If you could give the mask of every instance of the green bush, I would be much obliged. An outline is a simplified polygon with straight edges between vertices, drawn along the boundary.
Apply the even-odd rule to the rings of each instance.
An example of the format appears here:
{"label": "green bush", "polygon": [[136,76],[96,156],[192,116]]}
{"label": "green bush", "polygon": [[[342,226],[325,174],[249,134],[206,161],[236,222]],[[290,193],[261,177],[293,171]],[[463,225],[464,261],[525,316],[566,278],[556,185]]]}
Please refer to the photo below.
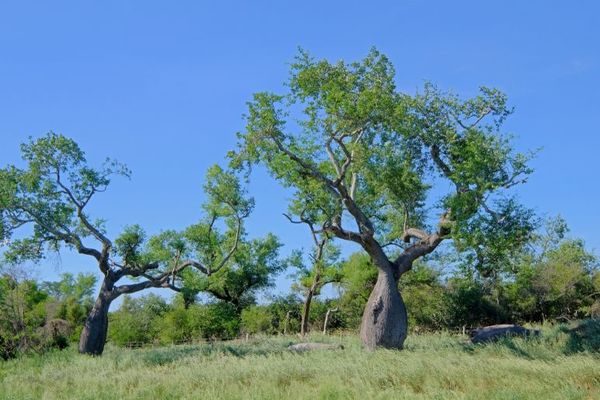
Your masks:
{"label": "green bush", "polygon": [[183,307],[176,307],[166,313],[161,321],[160,334],[159,334],[161,342],[166,343],[177,343],[186,342],[203,339],[230,339],[235,337],[239,334],[240,322],[240,318],[233,305],[223,302],[218,302],[204,305],[195,304],[188,307],[187,309]]}
{"label": "green bush", "polygon": [[137,298],[133,298],[125,296],[122,304],[118,311],[114,312],[109,315],[109,340],[118,345],[149,343],[154,341],[158,338],[161,322],[169,307],[163,298],[154,294],[151,294]]}
{"label": "green bush", "polygon": [[272,325],[272,317],[268,309],[264,306],[250,306],[242,311],[241,316],[241,328],[244,333],[252,334],[267,333],[271,331]]}

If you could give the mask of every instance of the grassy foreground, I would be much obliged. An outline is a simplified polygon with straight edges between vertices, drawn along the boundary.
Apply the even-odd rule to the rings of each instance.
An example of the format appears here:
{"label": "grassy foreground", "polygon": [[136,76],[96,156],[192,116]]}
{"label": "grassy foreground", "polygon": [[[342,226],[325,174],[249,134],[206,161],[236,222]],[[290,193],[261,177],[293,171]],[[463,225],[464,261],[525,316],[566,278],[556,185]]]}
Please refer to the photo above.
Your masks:
{"label": "grassy foreground", "polygon": [[413,335],[408,338],[405,351],[362,351],[356,336],[311,337],[311,341],[342,342],[344,349],[295,353],[285,349],[288,345],[300,341],[295,337],[262,338],[248,341],[166,347],[131,350],[108,346],[104,356],[95,358],[79,355],[72,349],[0,363],[0,399],[268,399],[368,399],[600,399],[600,355],[574,343],[573,337],[554,328],[539,339],[513,339],[485,346],[466,344],[466,338],[447,334]]}

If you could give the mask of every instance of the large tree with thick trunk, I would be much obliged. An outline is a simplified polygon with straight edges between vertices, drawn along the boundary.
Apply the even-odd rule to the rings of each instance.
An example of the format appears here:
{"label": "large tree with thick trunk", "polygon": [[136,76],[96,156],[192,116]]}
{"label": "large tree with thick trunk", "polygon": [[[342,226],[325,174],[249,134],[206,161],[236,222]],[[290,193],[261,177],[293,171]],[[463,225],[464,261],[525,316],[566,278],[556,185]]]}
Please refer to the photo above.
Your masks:
{"label": "large tree with thick trunk", "polygon": [[[181,232],[167,231],[148,238],[142,228],[137,225],[129,226],[113,241],[109,239],[102,220],[93,220],[87,211],[90,201],[98,194],[106,190],[113,175],[129,175],[128,168],[110,159],[102,169],[94,169],[87,164],[84,153],[74,141],[61,135],[50,133],[44,137],[22,145],[22,154],[27,166],[24,170],[11,165],[0,170],[0,239],[2,240],[5,260],[11,263],[21,263],[28,260],[41,261],[48,251],[57,251],[64,246],[93,259],[103,276],[98,295],[81,334],[79,348],[80,353],[98,355],[103,352],[108,330],[108,311],[112,302],[121,295],[134,293],[150,288],[167,288],[186,293],[185,272],[192,269],[208,279],[229,269],[237,271],[240,257],[258,268],[265,268],[266,262],[272,269],[279,245],[274,237],[252,242],[245,241],[243,222],[253,208],[253,201],[247,197],[236,177],[216,166],[209,169],[204,187],[208,199],[204,205],[205,218]],[[28,226],[21,234],[14,235],[18,229]],[[244,249],[244,257],[237,254],[240,249]]]}
{"label": "large tree with thick trunk", "polygon": [[[246,130],[239,134],[239,147],[231,155],[233,165],[241,168],[261,164],[286,187],[294,190],[294,208],[319,213],[323,232],[336,238],[357,243],[367,252],[378,269],[378,278],[364,311],[360,336],[366,347],[402,348],[407,334],[407,314],[398,286],[398,278],[411,270],[414,261],[434,251],[444,240],[451,239],[463,251],[472,251],[483,269],[498,264],[501,256],[527,237],[531,229],[530,213],[517,204],[508,189],[524,181],[531,170],[526,164],[530,156],[513,151],[509,138],[499,132],[503,122],[511,112],[502,93],[494,89],[481,88],[479,96],[464,100],[427,84],[422,92],[412,96],[396,91],[394,67],[385,56],[373,49],[364,60],[350,64],[314,59],[302,51],[292,65],[287,94],[257,93],[249,103]],[[488,231],[503,239],[501,247],[486,240]]]}

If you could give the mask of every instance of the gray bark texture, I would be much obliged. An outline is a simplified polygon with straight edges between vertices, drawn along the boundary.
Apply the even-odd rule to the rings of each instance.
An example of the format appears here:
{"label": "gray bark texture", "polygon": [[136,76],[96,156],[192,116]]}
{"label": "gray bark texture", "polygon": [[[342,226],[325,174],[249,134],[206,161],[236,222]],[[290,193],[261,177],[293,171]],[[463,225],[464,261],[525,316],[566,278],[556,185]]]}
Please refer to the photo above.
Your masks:
{"label": "gray bark texture", "polygon": [[329,321],[331,313],[333,312],[337,312],[338,310],[337,306],[336,308],[330,308],[327,310],[323,326],[323,335],[326,335]]}
{"label": "gray bark texture", "polygon": [[109,289],[112,289],[114,283],[105,278],[97,298],[94,305],[85,322],[80,338],[78,349],[81,354],[85,354],[97,356],[102,354],[107,337],[108,323],[108,313],[110,305],[114,297]]}
{"label": "gray bark texture", "polygon": [[405,306],[397,286],[397,279],[392,272],[380,269],[377,281],[364,310],[360,332],[360,336],[363,344],[367,349],[372,350],[378,347],[393,349],[402,349],[405,340],[407,336],[408,325],[407,314]]}

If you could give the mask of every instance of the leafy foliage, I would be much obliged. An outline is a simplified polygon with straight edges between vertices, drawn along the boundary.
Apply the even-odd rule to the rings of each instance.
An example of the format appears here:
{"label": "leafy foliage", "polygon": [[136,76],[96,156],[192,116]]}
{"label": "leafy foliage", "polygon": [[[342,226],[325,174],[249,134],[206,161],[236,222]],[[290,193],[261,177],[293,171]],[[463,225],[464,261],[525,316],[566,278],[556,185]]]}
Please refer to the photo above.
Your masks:
{"label": "leafy foliage", "polygon": [[[396,91],[394,68],[386,57],[374,49],[362,61],[348,64],[314,59],[302,50],[292,65],[287,94],[257,93],[249,104],[246,131],[240,134],[238,151],[230,154],[234,166],[239,167],[262,163],[283,186],[294,189],[291,211],[309,213],[314,219],[324,224],[324,230],[341,239],[357,241],[369,252],[379,253],[383,245],[393,243],[406,248],[405,257],[411,261],[433,250],[441,240],[452,235],[461,248],[485,249],[489,253],[480,257],[497,259],[501,254],[499,249],[489,249],[490,242],[483,242],[483,231],[502,231],[504,250],[524,241],[532,228],[531,213],[511,200],[502,200],[500,192],[523,182],[532,171],[527,165],[531,155],[514,152],[508,138],[499,131],[505,119],[512,111],[507,105],[507,97],[498,90],[482,87],[478,96],[463,101],[451,93],[443,93],[429,83],[422,92],[413,97]],[[453,190],[428,203],[429,189],[435,185],[444,187],[440,180],[448,180]],[[426,233],[432,212],[441,215],[437,236]],[[406,245],[413,236],[422,241],[430,237],[428,247]],[[355,233],[341,224],[349,216],[358,229]],[[374,245],[367,239],[375,234],[379,245]],[[492,210],[491,198],[496,198],[497,210]]]}

